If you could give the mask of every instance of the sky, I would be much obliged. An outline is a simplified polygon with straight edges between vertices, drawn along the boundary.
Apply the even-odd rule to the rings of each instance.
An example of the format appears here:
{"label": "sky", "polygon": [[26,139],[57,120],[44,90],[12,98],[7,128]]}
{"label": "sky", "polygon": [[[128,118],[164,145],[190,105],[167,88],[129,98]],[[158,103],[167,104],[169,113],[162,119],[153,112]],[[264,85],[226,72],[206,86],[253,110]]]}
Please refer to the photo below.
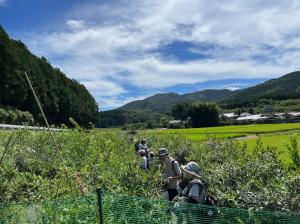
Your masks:
{"label": "sky", "polygon": [[0,23],[13,39],[21,40],[35,55],[46,57],[54,67],[57,67],[69,77],[75,79],[84,84],[95,98],[101,110],[113,109],[131,101],[142,99],[157,93],[175,92],[181,94],[207,89],[230,89],[234,90],[248,87],[272,78],[277,78],[290,72],[300,70],[300,1],[296,0],[233,0],[229,1],[217,0],[87,0],[0,0]]}

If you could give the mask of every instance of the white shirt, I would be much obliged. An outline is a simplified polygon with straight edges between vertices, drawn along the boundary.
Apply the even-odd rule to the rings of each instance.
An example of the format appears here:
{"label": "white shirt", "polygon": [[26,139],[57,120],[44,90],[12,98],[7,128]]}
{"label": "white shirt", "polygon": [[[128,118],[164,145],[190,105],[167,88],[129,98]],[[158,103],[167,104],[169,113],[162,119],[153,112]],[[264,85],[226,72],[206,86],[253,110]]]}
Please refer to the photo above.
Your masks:
{"label": "white shirt", "polygon": [[139,150],[145,150],[147,153],[148,149],[147,144],[141,144],[140,142],[139,146]]}
{"label": "white shirt", "polygon": [[147,170],[148,169],[147,166],[147,162],[148,164],[146,156],[142,156],[141,158],[142,160],[140,166],[141,169],[143,169]]}

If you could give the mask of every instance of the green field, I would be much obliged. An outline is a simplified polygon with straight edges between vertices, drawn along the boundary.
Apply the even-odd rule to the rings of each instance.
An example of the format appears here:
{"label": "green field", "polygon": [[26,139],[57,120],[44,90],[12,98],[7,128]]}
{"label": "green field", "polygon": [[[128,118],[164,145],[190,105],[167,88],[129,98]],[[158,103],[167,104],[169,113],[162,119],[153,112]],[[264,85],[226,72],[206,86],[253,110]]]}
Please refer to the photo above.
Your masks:
{"label": "green field", "polygon": [[[250,125],[228,126],[205,128],[176,129],[155,131],[155,133],[160,134],[173,134],[194,141],[204,141],[210,138],[216,138],[220,139],[231,138],[238,138],[241,143],[247,145],[247,148],[251,153],[257,146],[259,140],[264,148],[273,147],[279,154],[279,158],[286,162],[291,162],[288,150],[286,144],[289,141],[291,133],[297,133],[300,129],[300,123],[285,123],[283,124],[254,124]],[[298,143],[300,140],[300,136],[297,137]],[[300,145],[298,145],[299,154],[300,152]]]}
{"label": "green field", "polygon": [[[289,153],[287,149],[287,145],[289,141],[290,137],[291,134],[296,132],[297,133],[295,130],[294,132],[286,133],[279,133],[267,134],[255,137],[256,136],[254,136],[250,138],[240,139],[240,142],[245,143],[250,151],[254,151],[254,150],[260,142],[263,147],[275,147],[275,149],[279,155],[279,158],[286,162],[291,162],[290,158]],[[297,140],[299,143],[300,139],[300,137],[298,134],[297,136]],[[300,154],[300,146],[298,143],[298,150]]]}
{"label": "green field", "polygon": [[266,134],[296,130],[300,130],[300,123],[285,123],[283,124],[255,124],[249,125],[227,126],[218,127],[204,128],[177,129],[164,130],[154,131],[155,133],[160,134],[177,134],[191,140],[203,141],[211,137],[220,138],[225,138],[242,137],[251,135]]}

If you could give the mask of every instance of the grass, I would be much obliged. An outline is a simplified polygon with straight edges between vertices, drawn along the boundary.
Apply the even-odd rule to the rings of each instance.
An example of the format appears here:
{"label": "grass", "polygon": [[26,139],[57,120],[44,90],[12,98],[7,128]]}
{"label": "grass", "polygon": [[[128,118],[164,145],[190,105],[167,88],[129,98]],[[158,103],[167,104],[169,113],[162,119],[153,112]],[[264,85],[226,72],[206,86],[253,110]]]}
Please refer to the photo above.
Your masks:
{"label": "grass", "polygon": [[[289,140],[289,136],[291,132],[300,131],[300,123],[285,123],[283,124],[255,124],[249,125],[227,126],[218,127],[202,128],[178,129],[174,129],[154,131],[157,134],[171,134],[178,135],[190,140],[197,141],[204,141],[211,137],[218,138],[236,138],[240,137],[253,136],[253,138],[240,139],[241,143],[246,143],[249,150],[252,151],[254,150],[257,144],[258,138],[261,142],[263,147],[275,147],[280,156],[279,156],[283,161],[287,162],[291,162],[290,156],[285,143]],[[300,136],[297,136],[298,142],[300,142]],[[300,152],[300,143],[298,146],[299,154]],[[258,135],[257,137],[254,135]]]}
{"label": "grass", "polygon": [[[260,136],[256,138],[246,139],[241,139],[240,141],[247,144],[247,148],[251,151],[253,151],[254,150],[256,146],[258,141],[262,141],[261,142],[264,147],[276,147],[277,152],[281,153],[280,154],[279,158],[280,157],[283,161],[290,162],[289,152],[288,152],[286,144],[289,139],[290,133],[278,133],[274,134],[268,134]],[[300,142],[300,135],[298,135],[297,138],[298,142]],[[300,154],[300,146],[298,143],[298,150]]]}
{"label": "grass", "polygon": [[198,141],[202,141],[208,139],[209,137],[224,138],[242,137],[251,135],[262,134],[291,131],[294,130],[300,130],[300,123],[286,123],[282,124],[255,124],[249,125],[227,126],[216,127],[204,128],[200,128],[178,129],[174,129],[154,131],[157,134],[175,134],[180,135],[188,139]]}

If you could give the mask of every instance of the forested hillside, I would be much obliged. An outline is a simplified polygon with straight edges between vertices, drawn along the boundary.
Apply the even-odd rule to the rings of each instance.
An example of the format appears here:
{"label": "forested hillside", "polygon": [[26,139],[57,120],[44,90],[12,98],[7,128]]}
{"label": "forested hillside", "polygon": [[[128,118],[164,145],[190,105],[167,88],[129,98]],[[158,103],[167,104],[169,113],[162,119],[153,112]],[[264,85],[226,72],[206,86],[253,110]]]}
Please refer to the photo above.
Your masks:
{"label": "forested hillside", "polygon": [[[296,71],[283,76],[277,79],[270,80],[258,85],[244,89],[235,91],[225,90],[205,90],[187,94],[181,95],[174,93],[163,93],[154,95],[143,100],[135,101],[129,103],[121,107],[116,110],[104,112],[100,115],[102,116],[100,123],[100,127],[120,126],[126,123],[136,123],[136,120],[140,122],[145,122],[143,117],[149,117],[151,113],[157,112],[161,113],[155,115],[159,117],[158,120],[167,114],[171,114],[172,107],[178,103],[182,102],[186,104],[204,102],[216,102],[223,111],[229,110],[230,111],[234,110],[247,111],[250,109],[256,113],[261,113],[273,111],[281,112],[296,111],[300,111],[300,72]],[[145,114],[142,112],[146,110],[149,111]],[[138,119],[132,119],[132,117],[138,118]]]}
{"label": "forested hillside", "polygon": [[[273,79],[265,82],[261,84],[242,90],[238,91],[232,96],[227,99],[223,102],[221,107],[232,108],[255,106],[261,103],[266,105],[268,103],[273,104],[277,103],[273,101],[291,100],[295,100],[300,98],[300,72],[296,71],[283,76],[277,79]],[[269,100],[270,102],[265,101]]]}
{"label": "forested hillside", "polygon": [[37,106],[24,76],[24,70],[28,73],[46,114],[50,122],[55,124],[68,123],[70,116],[82,125],[86,125],[90,122],[96,123],[98,115],[98,107],[94,99],[84,86],[75,80],[71,80],[57,68],[53,68],[49,62],[44,58],[39,58],[32,54],[22,42],[11,39],[0,25],[0,107],[12,107],[24,111],[30,112],[34,117],[35,121],[41,122],[41,117]]}
{"label": "forested hillside", "polygon": [[126,124],[145,123],[152,123],[150,124],[158,123],[162,117],[167,117],[169,118],[171,116],[162,113],[150,111],[142,111],[122,110],[113,110],[109,111],[99,112],[100,120],[97,126],[102,128],[122,126]]}
{"label": "forested hillside", "polygon": [[199,91],[191,93],[181,95],[174,93],[163,93],[154,95],[143,100],[134,101],[127,104],[119,108],[123,110],[150,110],[159,112],[164,113],[170,113],[173,106],[178,102],[189,102],[193,103],[198,102],[217,102],[225,99],[233,95],[234,91],[232,91],[225,89],[221,90],[217,90],[207,89],[208,90]]}

